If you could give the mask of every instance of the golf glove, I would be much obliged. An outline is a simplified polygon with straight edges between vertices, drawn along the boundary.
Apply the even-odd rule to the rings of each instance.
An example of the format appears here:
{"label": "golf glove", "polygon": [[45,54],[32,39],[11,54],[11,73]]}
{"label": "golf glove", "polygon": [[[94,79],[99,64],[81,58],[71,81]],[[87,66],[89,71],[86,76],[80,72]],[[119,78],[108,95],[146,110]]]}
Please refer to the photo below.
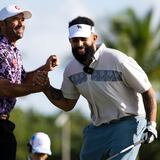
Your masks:
{"label": "golf glove", "polygon": [[153,122],[148,122],[145,130],[142,136],[142,138],[144,141],[144,143],[152,143],[157,137],[156,122],[151,121]]}

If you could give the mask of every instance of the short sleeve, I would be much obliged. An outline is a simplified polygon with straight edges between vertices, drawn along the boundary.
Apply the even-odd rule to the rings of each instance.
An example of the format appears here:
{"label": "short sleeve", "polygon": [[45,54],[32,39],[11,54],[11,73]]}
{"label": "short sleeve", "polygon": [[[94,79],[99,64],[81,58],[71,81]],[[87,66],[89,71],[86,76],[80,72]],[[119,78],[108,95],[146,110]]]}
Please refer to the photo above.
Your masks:
{"label": "short sleeve", "polygon": [[7,62],[6,58],[1,52],[0,55],[0,78],[6,78],[10,75],[9,71],[8,67],[9,69],[9,66]]}
{"label": "short sleeve", "polygon": [[23,82],[24,81],[26,77],[26,75],[27,75],[25,70],[22,64],[21,78]]}
{"label": "short sleeve", "polygon": [[68,73],[67,75],[67,70],[65,70],[63,76],[63,80],[61,88],[62,92],[64,97],[70,99],[78,99],[80,95],[80,94],[77,89],[76,87],[69,78]]}
{"label": "short sleeve", "polygon": [[129,57],[129,58],[123,61],[123,63],[121,63],[122,71],[122,77],[126,85],[132,88],[136,91],[140,93],[142,93],[146,91],[151,87],[151,83],[150,83],[148,78],[146,74],[143,70],[133,58]]}

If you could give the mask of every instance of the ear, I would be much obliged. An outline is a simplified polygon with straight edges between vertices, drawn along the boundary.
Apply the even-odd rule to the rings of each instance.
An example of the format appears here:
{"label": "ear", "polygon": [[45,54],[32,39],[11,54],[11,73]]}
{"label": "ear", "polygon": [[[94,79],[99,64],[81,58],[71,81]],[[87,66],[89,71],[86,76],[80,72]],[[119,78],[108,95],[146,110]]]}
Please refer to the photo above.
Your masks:
{"label": "ear", "polygon": [[95,34],[91,35],[93,36],[93,40],[96,41],[98,37],[99,36]]}

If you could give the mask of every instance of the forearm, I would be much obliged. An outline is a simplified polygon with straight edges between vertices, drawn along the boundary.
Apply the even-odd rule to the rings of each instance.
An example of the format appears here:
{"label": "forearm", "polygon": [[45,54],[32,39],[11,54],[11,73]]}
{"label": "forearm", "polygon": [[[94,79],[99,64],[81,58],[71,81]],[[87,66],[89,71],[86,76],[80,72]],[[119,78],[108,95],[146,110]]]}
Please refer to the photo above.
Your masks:
{"label": "forearm", "polygon": [[11,83],[7,80],[6,79],[2,80],[1,78],[0,83],[1,88],[0,91],[0,96],[9,97],[19,97],[27,95],[33,93],[40,92],[40,87],[38,86],[33,86],[30,84],[25,84],[27,83],[21,84],[15,84]]}
{"label": "forearm", "polygon": [[77,100],[73,100],[64,98],[63,94],[62,94],[61,90],[55,88],[51,86],[50,86],[46,88],[45,87],[44,93],[50,101],[50,102],[59,108],[65,111],[69,111],[74,108],[75,104],[76,104]]}
{"label": "forearm", "polygon": [[155,121],[156,123],[157,113],[157,105],[155,93],[153,89],[154,88],[150,88],[148,91],[142,94],[144,104],[146,112],[146,115],[147,121]]}

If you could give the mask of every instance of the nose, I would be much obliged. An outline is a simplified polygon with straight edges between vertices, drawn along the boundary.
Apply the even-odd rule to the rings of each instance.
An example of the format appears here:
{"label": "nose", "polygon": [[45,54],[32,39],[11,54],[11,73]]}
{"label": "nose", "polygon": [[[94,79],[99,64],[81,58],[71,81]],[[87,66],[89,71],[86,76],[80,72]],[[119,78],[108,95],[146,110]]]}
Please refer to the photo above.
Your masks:
{"label": "nose", "polygon": [[77,39],[77,47],[82,47],[83,45],[83,41],[79,39],[78,41]]}
{"label": "nose", "polygon": [[20,26],[24,26],[24,19],[22,18],[21,17],[18,21],[18,25]]}
{"label": "nose", "polygon": [[19,20],[19,25],[23,26],[22,25],[24,24],[22,20]]}

